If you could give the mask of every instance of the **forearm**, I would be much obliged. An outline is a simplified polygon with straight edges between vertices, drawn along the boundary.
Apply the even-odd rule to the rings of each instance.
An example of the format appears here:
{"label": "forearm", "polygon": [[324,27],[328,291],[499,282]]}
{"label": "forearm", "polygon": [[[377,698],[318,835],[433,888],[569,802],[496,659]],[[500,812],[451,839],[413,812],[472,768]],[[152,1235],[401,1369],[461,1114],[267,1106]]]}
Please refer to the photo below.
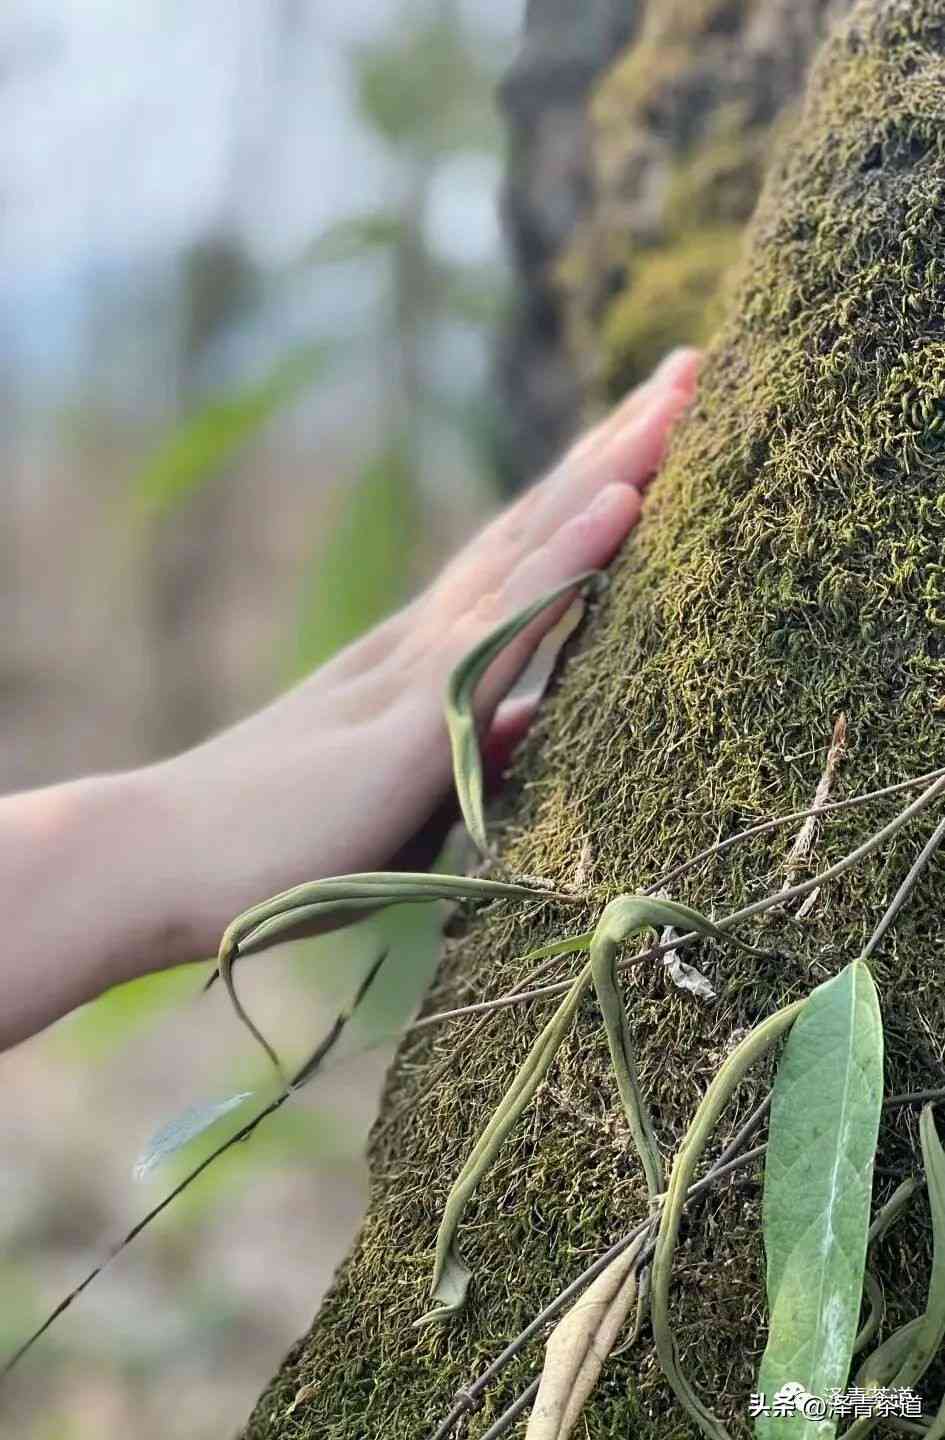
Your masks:
{"label": "forearm", "polygon": [[175,873],[182,846],[174,843],[177,818],[171,813],[153,769],[91,778],[0,798],[0,908],[5,919],[0,961],[3,1001],[0,1011],[0,1049],[15,1043],[112,985],[160,967],[203,957],[198,934],[186,902],[177,905],[181,877]]}

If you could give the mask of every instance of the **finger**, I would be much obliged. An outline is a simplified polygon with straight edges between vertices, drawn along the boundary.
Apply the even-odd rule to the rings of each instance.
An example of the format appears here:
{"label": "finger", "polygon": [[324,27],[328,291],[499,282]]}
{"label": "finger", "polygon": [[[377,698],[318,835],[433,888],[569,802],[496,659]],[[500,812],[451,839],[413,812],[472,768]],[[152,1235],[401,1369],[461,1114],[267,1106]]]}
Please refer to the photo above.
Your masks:
{"label": "finger", "polygon": [[440,602],[457,614],[468,607],[484,589],[493,589],[527,551],[544,542],[554,529],[583,507],[612,479],[643,486],[660,460],[669,425],[692,397],[701,353],[693,349],[680,349],[669,354],[646,384],[631,393],[610,416],[570,449],[552,471],[497,517],[443,570],[435,586]]}
{"label": "finger", "polygon": [[499,705],[482,745],[483,767],[487,790],[498,787],[515,749],[524,737],[535,715],[540,698],[539,691],[531,691],[527,694],[508,698]]}
{"label": "finger", "polygon": [[579,439],[566,454],[565,461],[582,461],[624,429],[648,405],[659,388],[676,386],[689,390],[693,389],[701,360],[701,352],[691,347],[680,347],[670,352],[660,363],[646,382],[629,392],[604,419],[592,428],[587,435]]}
{"label": "finger", "polygon": [[528,517],[523,543],[526,550],[541,545],[566,522],[582,511],[611,484],[618,483],[643,489],[658,467],[664,455],[673,424],[692,399],[692,389],[672,386],[656,388],[646,405],[629,424],[617,430],[589,454],[583,463],[561,474],[554,485],[550,485]]}

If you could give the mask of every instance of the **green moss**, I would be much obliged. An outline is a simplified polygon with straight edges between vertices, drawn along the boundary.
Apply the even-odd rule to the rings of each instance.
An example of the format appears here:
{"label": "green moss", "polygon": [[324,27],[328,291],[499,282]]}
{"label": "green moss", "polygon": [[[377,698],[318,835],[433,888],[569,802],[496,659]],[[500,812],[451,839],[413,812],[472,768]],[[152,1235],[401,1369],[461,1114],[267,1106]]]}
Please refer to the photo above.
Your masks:
{"label": "green moss", "polygon": [[791,8],[748,0],[661,0],[647,9],[640,36],[602,81],[593,100],[590,144],[596,188],[592,213],[578,229],[557,271],[570,348],[592,405],[617,399],[627,387],[643,379],[670,346],[706,340],[720,315],[722,287],[738,247],[723,240],[724,229],[740,230],[753,212],[773,144],[802,85],[809,57],[816,44],[827,0],[791,0]]}
{"label": "green moss", "polygon": [[[838,713],[848,715],[850,746],[835,789],[845,795],[945,764],[945,465],[936,428],[945,396],[945,308],[939,268],[945,259],[945,33],[939,0],[861,0],[819,60],[799,127],[774,163],[725,320],[708,355],[697,402],[653,491],[649,519],[614,566],[614,583],[580,636],[519,760],[499,834],[508,866],[569,884],[589,843],[591,904],[586,914],[493,904],[458,928],[427,1006],[435,1010],[506,990],[520,975],[516,956],[550,936],[585,927],[607,897],[652,881],[668,865],[755,819],[810,803]],[[424,1031],[403,1048],[388,1084],[385,1126],[374,1136],[372,1205],[360,1239],[313,1324],[261,1401],[245,1433],[254,1440],[427,1440],[455,1394],[579,1270],[645,1213],[645,1185],[623,1126],[599,1017],[589,998],[572,1038],[467,1216],[460,1243],[476,1274],[467,1313],[442,1331],[411,1328],[426,1301],[436,1226],[448,1188],[481,1125],[509,1082],[547,1008],[502,1009],[474,1044],[449,1061],[466,1022]],[[775,915],[752,932],[788,955],[771,964],[707,943],[691,956],[719,992],[711,1005],[673,990],[656,964],[631,968],[626,994],[639,1049],[641,1079],[669,1156],[733,1036],[855,955],[931,828],[931,820],[828,887],[803,925]],[[674,1292],[681,1347],[692,1381],[741,1436],[749,1431],[744,1409],[764,1340],[758,1173],[743,1186],[714,1193],[687,1226]],[[945,1083],[941,926],[945,881],[929,873],[876,960],[887,1029],[888,1085],[895,1091]],[[613,1360],[586,1414],[586,1436],[672,1440],[692,1433],[661,1378],[645,1332],[640,1347]],[[703,867],[673,893],[717,915],[781,881],[793,834],[778,832]],[[921,1309],[928,1266],[928,1229],[921,1206],[884,1243],[880,1260],[893,1322]],[[918,1163],[914,1115],[897,1112],[882,1129],[880,1193]],[[505,1374],[460,1434],[476,1438],[535,1372],[541,1351],[533,1344]],[[830,818],[815,845],[813,864],[827,865],[864,838],[878,814],[857,809]],[[723,1140],[757,1097],[763,1076],[746,1084]],[[285,1418],[296,1391],[311,1382],[313,1397]]]}
{"label": "green moss", "polygon": [[609,395],[622,394],[673,347],[685,343],[701,345],[710,339],[721,315],[720,279],[740,252],[741,228],[732,225],[705,228],[651,252],[643,251],[634,261],[627,290],[607,308],[600,326],[600,345],[604,357],[602,381]]}

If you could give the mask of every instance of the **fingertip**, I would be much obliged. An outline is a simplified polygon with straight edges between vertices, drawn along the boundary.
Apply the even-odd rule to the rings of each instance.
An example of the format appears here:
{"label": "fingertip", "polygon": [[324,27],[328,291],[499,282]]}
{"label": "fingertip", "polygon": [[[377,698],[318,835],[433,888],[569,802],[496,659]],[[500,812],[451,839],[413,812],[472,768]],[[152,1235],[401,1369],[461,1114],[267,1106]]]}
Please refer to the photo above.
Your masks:
{"label": "fingertip", "polygon": [[693,392],[691,387],[674,384],[660,390],[644,412],[632,423],[615,434],[601,459],[615,479],[641,490],[646,487],[664,457],[673,424],[692,402]]}
{"label": "fingertip", "polygon": [[702,352],[694,346],[682,346],[674,349],[665,356],[656,369],[654,377],[664,382],[675,383],[679,380],[689,382],[694,379],[702,360]]}

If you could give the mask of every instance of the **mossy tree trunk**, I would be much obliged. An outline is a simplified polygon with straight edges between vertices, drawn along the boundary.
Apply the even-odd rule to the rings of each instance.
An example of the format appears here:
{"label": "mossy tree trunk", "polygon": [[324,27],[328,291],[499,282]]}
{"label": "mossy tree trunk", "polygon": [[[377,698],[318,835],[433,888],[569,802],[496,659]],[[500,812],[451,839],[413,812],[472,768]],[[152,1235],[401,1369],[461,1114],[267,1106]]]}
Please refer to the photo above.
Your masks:
{"label": "mossy tree trunk", "polygon": [[[589,925],[608,897],[652,883],[666,867],[757,819],[811,804],[837,717],[847,715],[849,744],[834,786],[838,797],[922,773],[945,761],[945,6],[942,0],[859,0],[820,53],[797,126],[773,163],[690,419],[679,432],[645,525],[614,566],[613,584],[578,637],[518,765],[497,831],[506,867],[588,889],[587,913],[496,904],[469,918],[451,941],[428,1010],[500,994],[521,977],[516,957],[542,941]],[[373,1199],[360,1239],[314,1322],[258,1405],[245,1434],[252,1439],[426,1440],[463,1388],[556,1292],[645,1213],[645,1186],[621,1115],[598,1012],[589,998],[571,1038],[465,1218],[460,1245],[475,1274],[467,1311],[444,1328],[413,1329],[426,1304],[435,1231],[449,1185],[549,1010],[540,1002],[502,1010],[451,1063],[464,1023],[429,1029],[404,1047],[391,1075],[372,1149]],[[788,957],[772,964],[708,943],[689,954],[718,992],[714,1002],[677,991],[652,959],[628,971],[626,991],[644,1085],[668,1157],[734,1036],[854,957],[931,829],[931,819],[825,888],[802,923],[777,913],[753,931]],[[682,1353],[694,1384],[740,1434],[764,1336],[759,1172],[715,1193],[688,1223],[673,1296]],[[945,987],[941,967],[945,884],[938,869],[926,878],[875,962],[887,1029],[887,1086],[898,1091],[945,1084]],[[674,1436],[691,1433],[655,1363],[646,1330],[637,1346],[611,1362],[585,1416],[587,1436]],[[783,883],[794,834],[789,829],[737,848],[686,877],[673,896],[719,915]],[[928,1229],[918,1208],[878,1255],[892,1322],[923,1308]],[[886,808],[845,810],[823,824],[807,864],[816,870],[843,856],[890,812]],[[503,1374],[459,1433],[479,1437],[537,1370],[541,1351],[532,1344]],[[881,1134],[880,1196],[916,1164],[914,1115],[891,1112]],[[720,1144],[757,1101],[765,1076],[746,1082]]]}

